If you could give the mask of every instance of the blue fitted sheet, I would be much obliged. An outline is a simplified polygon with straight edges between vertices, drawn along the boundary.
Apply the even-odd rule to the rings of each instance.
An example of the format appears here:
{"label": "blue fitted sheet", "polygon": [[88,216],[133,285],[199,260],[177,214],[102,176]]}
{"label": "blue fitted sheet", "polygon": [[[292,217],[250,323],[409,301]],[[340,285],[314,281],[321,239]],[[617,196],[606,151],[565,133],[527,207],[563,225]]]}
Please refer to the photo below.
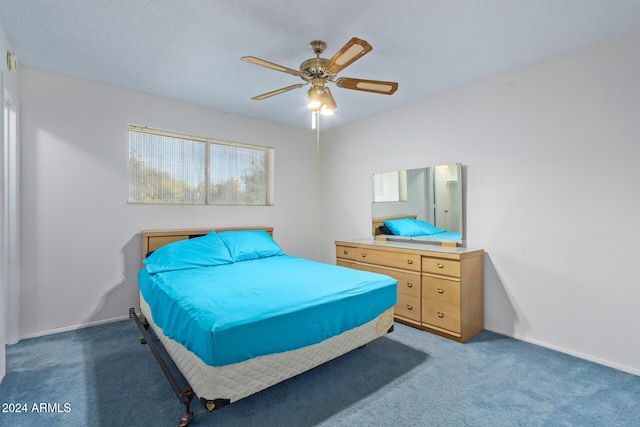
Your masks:
{"label": "blue fitted sheet", "polygon": [[445,231],[444,231],[432,234],[423,236],[417,236],[419,237],[423,237],[441,240],[453,241],[457,241],[462,240],[462,234],[459,232]]}
{"label": "blue fitted sheet", "polygon": [[397,281],[384,275],[321,263],[286,255],[282,255],[230,264],[159,273],[151,275],[144,269],[139,272],[140,291],[150,307],[153,319],[166,336],[179,342],[209,365],[220,366],[239,362],[259,356],[283,352],[314,344],[371,321],[397,303]]}
{"label": "blue fitted sheet", "polygon": [[413,240],[436,241],[462,241],[462,233],[458,232],[443,231],[433,234],[415,235],[408,236],[392,234],[385,235],[391,238],[395,236],[406,238]]}

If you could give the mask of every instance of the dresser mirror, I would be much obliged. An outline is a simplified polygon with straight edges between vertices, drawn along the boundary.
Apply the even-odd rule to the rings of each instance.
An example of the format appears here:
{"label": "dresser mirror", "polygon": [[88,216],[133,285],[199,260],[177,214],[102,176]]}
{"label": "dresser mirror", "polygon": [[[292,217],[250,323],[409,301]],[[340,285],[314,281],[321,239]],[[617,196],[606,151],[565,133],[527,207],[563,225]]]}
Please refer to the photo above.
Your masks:
{"label": "dresser mirror", "polygon": [[[462,166],[459,162],[452,164],[374,174],[372,178],[372,231],[374,236],[384,235],[386,238],[398,240],[422,240],[428,242],[462,243],[463,237],[462,182]],[[427,227],[425,233],[411,232],[403,233],[395,229],[396,233],[387,228],[379,229],[385,221],[405,219],[413,217],[415,223]],[[429,228],[429,224],[435,226],[436,229]]]}

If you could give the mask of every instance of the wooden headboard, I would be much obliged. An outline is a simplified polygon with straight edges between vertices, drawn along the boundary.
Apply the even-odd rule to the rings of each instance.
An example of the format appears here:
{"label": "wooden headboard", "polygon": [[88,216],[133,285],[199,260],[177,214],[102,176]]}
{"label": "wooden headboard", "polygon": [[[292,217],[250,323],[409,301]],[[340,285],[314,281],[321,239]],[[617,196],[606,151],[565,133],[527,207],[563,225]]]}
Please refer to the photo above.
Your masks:
{"label": "wooden headboard", "polygon": [[210,228],[186,229],[160,230],[144,230],[141,232],[142,236],[142,258],[145,259],[149,253],[154,251],[164,245],[177,241],[203,236],[212,231],[220,232],[225,231],[258,230],[263,230],[273,236],[273,227],[256,226],[254,227],[232,227]]}
{"label": "wooden headboard", "polygon": [[373,236],[381,235],[382,233],[379,229],[380,226],[384,224],[384,221],[396,219],[411,218],[417,219],[417,215],[400,215],[396,216],[393,216],[377,218],[372,219],[372,230]]}

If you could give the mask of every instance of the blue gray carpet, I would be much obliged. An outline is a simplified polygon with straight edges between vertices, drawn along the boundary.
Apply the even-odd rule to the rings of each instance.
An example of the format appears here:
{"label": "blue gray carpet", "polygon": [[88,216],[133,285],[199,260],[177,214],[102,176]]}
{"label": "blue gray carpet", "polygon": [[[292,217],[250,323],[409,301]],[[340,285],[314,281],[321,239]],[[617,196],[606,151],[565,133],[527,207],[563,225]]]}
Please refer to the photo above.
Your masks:
{"label": "blue gray carpet", "polygon": [[[396,323],[395,331],[390,335],[310,371],[209,414],[195,399],[192,405],[195,415],[192,426],[325,426],[640,426],[640,377],[486,331],[465,344],[460,344]],[[130,320],[27,340],[7,348],[7,375],[0,385],[0,426],[177,426],[184,412],[148,347],[139,343],[139,332],[134,322]]]}

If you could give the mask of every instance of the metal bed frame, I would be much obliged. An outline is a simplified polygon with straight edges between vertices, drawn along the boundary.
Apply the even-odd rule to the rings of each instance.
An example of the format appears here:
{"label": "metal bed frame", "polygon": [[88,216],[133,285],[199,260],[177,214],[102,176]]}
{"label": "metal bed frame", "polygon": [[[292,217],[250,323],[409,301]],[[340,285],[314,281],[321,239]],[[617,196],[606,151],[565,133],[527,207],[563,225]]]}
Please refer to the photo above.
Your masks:
{"label": "metal bed frame", "polygon": [[[150,325],[143,316],[136,313],[134,308],[129,308],[129,317],[134,320],[142,335],[140,338],[140,344],[147,344],[152,352],[181,404],[185,404],[185,415],[180,419],[179,427],[185,427],[190,423],[193,418],[193,413],[190,406],[195,394],[190,386],[182,387],[172,371],[169,365],[161,353],[156,344],[162,346],[162,344],[154,340],[149,331]],[[200,400],[204,407],[210,412],[214,410],[230,404],[230,399],[222,399],[208,400],[201,398]]]}

